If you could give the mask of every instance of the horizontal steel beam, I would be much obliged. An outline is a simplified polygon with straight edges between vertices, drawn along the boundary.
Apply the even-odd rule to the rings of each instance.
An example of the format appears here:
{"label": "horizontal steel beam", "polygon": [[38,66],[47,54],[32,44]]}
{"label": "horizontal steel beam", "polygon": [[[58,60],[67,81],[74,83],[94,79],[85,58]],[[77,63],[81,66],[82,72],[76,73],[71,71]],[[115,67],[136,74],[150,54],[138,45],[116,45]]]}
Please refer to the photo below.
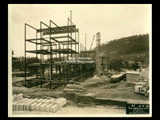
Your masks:
{"label": "horizontal steel beam", "polygon": [[62,33],[74,32],[78,32],[78,28],[77,30],[75,25],[71,25],[69,26],[53,27],[51,28],[38,29],[37,32],[43,32],[43,35],[56,34],[61,34],[59,33],[63,34]]}
{"label": "horizontal steel beam", "polygon": [[38,30],[36,28],[26,23],[24,24],[26,25],[36,30]]}

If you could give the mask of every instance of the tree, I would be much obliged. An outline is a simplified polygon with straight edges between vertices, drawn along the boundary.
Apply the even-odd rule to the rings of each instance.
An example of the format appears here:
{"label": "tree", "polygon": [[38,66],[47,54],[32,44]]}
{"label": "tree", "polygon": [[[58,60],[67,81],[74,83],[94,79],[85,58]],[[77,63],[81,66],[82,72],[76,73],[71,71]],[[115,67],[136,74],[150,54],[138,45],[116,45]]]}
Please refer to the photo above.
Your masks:
{"label": "tree", "polygon": [[123,66],[123,63],[121,57],[120,59],[116,58],[111,60],[110,60],[109,64],[109,68],[112,69],[114,69],[116,71],[120,71]]}
{"label": "tree", "polygon": [[132,63],[132,66],[135,71],[139,68],[139,66],[138,62],[134,62],[136,63]]}
{"label": "tree", "polygon": [[12,55],[14,55],[14,50],[12,50]]}

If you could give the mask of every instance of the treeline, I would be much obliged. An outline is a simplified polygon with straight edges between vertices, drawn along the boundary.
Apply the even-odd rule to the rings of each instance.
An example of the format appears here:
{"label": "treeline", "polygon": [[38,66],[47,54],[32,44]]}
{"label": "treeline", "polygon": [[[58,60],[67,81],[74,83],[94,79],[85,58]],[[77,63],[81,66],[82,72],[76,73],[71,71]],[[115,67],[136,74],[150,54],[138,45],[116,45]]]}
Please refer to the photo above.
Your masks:
{"label": "treeline", "polygon": [[122,55],[131,54],[148,53],[149,51],[149,34],[145,34],[141,35],[135,35],[127,37],[124,37],[119,39],[115,39],[108,42],[108,44],[102,44],[100,48],[101,52],[107,52],[112,54],[113,53],[117,53]]}
{"label": "treeline", "polygon": [[[25,59],[22,55],[22,57],[13,57],[12,55],[12,71],[16,70],[14,69],[19,69],[21,71],[25,70]],[[27,65],[31,63],[40,62],[40,59],[39,59],[35,57],[27,57],[26,60],[26,66],[28,70],[28,66]]]}
{"label": "treeline", "polygon": [[135,69],[139,68],[139,63],[141,63],[141,66],[144,67],[148,67],[149,63],[149,34],[144,34],[142,35],[135,35],[127,37],[125,37],[118,39],[112,40],[106,44],[102,44],[100,47],[100,52],[105,54],[104,55],[105,59],[104,60],[104,64],[105,64],[107,69],[113,69],[117,71],[119,71],[123,68],[130,69]]}
{"label": "treeline", "polygon": [[[25,57],[21,56],[23,57],[13,57],[12,55],[12,71],[16,70],[14,69],[19,69],[20,71],[24,71],[25,69]],[[30,69],[30,67],[28,65],[32,63],[40,63],[40,59],[35,57],[26,57],[26,69]],[[52,62],[57,61],[62,61],[63,59],[67,59],[62,57],[60,58],[52,58]],[[50,61],[50,59],[46,59],[45,61],[44,59],[44,63],[49,63]]]}
{"label": "treeline", "polygon": [[[134,64],[137,64],[137,62],[141,62],[144,67],[147,67],[149,64],[149,34],[145,34],[141,35],[135,35],[118,39],[112,40],[106,44],[102,44],[100,47],[100,52],[104,53],[105,58],[104,63],[105,65],[106,63],[107,68],[112,69],[119,70],[122,68],[133,68]],[[17,69],[24,70],[25,68],[25,58],[23,57],[13,57],[12,55],[12,70]],[[27,57],[26,60],[26,65],[30,64],[31,63],[40,62],[40,59],[36,59],[35,57]],[[92,56],[94,61],[95,58],[95,54]],[[63,60],[63,58],[59,59],[57,57],[57,60]],[[55,57],[52,61],[56,61]],[[46,62],[49,61],[51,60],[46,60]],[[133,63],[130,63],[131,62]]]}

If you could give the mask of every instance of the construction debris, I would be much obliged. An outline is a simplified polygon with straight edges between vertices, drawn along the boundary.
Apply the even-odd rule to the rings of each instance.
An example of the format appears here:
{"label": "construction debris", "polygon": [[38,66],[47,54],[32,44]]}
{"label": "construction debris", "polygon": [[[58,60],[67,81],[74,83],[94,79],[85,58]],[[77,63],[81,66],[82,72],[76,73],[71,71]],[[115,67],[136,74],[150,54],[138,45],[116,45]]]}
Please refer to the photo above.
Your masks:
{"label": "construction debris", "polygon": [[82,86],[74,84],[69,84],[65,87],[64,92],[66,93],[71,92],[84,93],[85,93],[86,89],[85,91],[85,87],[84,89]]}
{"label": "construction debris", "polygon": [[60,98],[56,99],[52,98],[48,99],[40,99],[34,98],[36,99],[23,98],[23,94],[19,94],[17,95],[13,95],[12,98],[13,102],[12,100],[12,110],[15,111],[39,111],[54,112],[58,111],[58,109],[65,105],[67,101],[66,100],[65,98]]}
{"label": "construction debris", "polygon": [[111,76],[111,82],[114,83],[120,82],[120,81],[126,77],[126,74],[124,73],[120,73],[122,74],[119,74]]}
{"label": "construction debris", "polygon": [[149,86],[144,84],[145,85],[139,85],[135,86],[135,93],[143,94],[144,95],[148,97],[149,97]]}

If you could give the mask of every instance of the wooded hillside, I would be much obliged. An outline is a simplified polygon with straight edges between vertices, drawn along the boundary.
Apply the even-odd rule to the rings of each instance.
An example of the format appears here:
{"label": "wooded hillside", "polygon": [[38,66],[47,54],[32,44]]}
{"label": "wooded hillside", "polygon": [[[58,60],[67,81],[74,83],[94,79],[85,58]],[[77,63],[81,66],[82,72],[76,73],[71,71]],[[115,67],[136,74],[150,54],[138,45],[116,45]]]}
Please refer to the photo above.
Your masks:
{"label": "wooded hillside", "polygon": [[113,53],[117,53],[122,55],[131,54],[135,54],[139,53],[137,54],[144,53],[149,53],[149,34],[145,34],[141,35],[135,35],[127,37],[125,37],[118,39],[111,40],[111,41],[107,43],[109,44],[102,44],[100,48],[101,52],[108,52],[112,54]]}

